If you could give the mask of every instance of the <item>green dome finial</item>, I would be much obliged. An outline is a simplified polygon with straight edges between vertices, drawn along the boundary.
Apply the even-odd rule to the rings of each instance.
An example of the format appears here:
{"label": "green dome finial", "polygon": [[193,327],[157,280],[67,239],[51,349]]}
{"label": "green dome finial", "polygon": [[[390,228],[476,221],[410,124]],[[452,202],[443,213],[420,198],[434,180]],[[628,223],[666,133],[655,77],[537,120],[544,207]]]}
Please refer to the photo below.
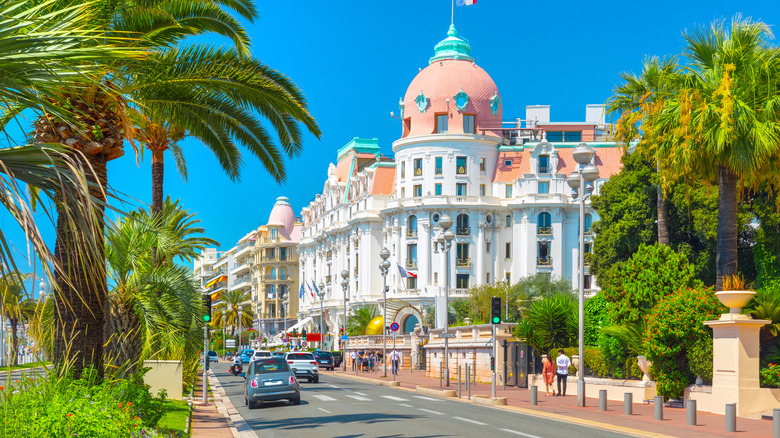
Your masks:
{"label": "green dome finial", "polygon": [[434,49],[435,52],[434,57],[430,58],[429,63],[446,59],[465,60],[474,62],[474,58],[470,57],[470,46],[465,39],[458,37],[458,33],[453,23],[448,30],[448,37],[438,43]]}

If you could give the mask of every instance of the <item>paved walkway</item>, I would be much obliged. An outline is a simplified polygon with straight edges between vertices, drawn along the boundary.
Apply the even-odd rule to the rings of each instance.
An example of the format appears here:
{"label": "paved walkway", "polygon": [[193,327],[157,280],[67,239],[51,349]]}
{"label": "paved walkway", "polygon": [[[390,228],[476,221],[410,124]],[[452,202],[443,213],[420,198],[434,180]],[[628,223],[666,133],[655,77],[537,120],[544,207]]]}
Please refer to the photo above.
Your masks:
{"label": "paved walkway", "polygon": [[[686,409],[664,407],[664,421],[654,421],[654,408],[653,404],[634,403],[632,416],[623,415],[623,401],[608,401],[606,412],[598,411],[598,399],[588,398],[584,408],[577,407],[576,396],[556,397],[545,397],[544,388],[539,388],[537,406],[530,405],[530,390],[521,388],[509,387],[505,390],[499,385],[496,392],[497,397],[507,397],[507,406],[500,408],[578,423],[625,433],[633,429],[633,434],[639,436],[673,436],[689,438],[728,437],[772,438],[773,426],[772,421],[737,418],[737,433],[725,433],[725,416],[701,412],[697,412],[697,426],[686,426]],[[396,378],[402,387],[413,391],[418,385],[439,390],[439,379],[425,377],[424,371],[416,371],[402,370]],[[472,386],[472,395],[490,396],[491,384],[479,383]],[[357,378],[375,381],[387,381],[393,378],[381,378],[380,373],[361,373]],[[334,371],[334,376],[355,377],[355,372]],[[442,389],[458,389],[457,381],[453,381],[450,387]],[[466,402],[465,384],[462,388],[462,400]]]}
{"label": "paved walkway", "polygon": [[193,400],[193,410],[191,428],[192,438],[218,438],[233,437],[233,434],[226,418],[223,413],[219,412],[213,400],[210,399],[209,404],[205,405],[202,404],[202,380],[199,374],[196,383],[196,387]]}

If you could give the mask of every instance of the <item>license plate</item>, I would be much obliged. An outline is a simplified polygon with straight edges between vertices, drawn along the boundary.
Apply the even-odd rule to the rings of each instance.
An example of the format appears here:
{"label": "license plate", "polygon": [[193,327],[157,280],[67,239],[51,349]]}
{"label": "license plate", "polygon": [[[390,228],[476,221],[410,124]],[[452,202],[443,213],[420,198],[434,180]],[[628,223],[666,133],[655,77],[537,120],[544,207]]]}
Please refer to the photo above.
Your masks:
{"label": "license plate", "polygon": [[320,361],[320,363],[325,364],[329,363],[328,362],[323,360],[324,361]]}
{"label": "license plate", "polygon": [[270,386],[281,385],[284,383],[281,381],[266,381],[265,384],[266,386]]}

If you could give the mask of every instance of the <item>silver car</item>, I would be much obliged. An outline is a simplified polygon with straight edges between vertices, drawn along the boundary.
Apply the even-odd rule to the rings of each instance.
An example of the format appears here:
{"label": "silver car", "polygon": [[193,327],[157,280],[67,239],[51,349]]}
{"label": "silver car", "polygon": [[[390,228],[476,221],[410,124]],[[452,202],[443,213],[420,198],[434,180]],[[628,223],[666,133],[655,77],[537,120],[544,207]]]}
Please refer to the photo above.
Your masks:
{"label": "silver car", "polygon": [[319,381],[318,364],[312,353],[306,352],[289,352],[285,354],[285,359],[291,368],[294,369],[295,376],[305,378],[310,382],[318,383]]}
{"label": "silver car", "polygon": [[287,362],[281,358],[269,358],[252,361],[245,375],[245,402],[249,409],[254,409],[264,401],[288,400],[296,405],[300,405],[300,387]]}

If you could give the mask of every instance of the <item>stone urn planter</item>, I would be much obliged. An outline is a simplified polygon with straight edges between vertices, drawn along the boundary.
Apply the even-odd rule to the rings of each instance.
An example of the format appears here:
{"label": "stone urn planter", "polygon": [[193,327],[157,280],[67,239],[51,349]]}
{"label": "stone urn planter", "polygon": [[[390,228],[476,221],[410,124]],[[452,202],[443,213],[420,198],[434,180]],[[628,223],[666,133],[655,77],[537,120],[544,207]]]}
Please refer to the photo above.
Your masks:
{"label": "stone urn planter", "polygon": [[725,306],[729,307],[729,314],[722,315],[721,319],[750,319],[750,315],[741,315],[742,308],[752,299],[755,294],[755,291],[722,291],[720,292],[716,292],[716,296]]}
{"label": "stone urn planter", "polygon": [[573,355],[572,358],[572,364],[576,370],[574,375],[577,376],[579,372],[579,366],[580,364],[579,355]]}
{"label": "stone urn planter", "polygon": [[652,362],[647,360],[646,356],[637,356],[638,363],[638,367],[639,367],[643,374],[642,381],[646,382],[651,381],[649,374],[650,369]]}

